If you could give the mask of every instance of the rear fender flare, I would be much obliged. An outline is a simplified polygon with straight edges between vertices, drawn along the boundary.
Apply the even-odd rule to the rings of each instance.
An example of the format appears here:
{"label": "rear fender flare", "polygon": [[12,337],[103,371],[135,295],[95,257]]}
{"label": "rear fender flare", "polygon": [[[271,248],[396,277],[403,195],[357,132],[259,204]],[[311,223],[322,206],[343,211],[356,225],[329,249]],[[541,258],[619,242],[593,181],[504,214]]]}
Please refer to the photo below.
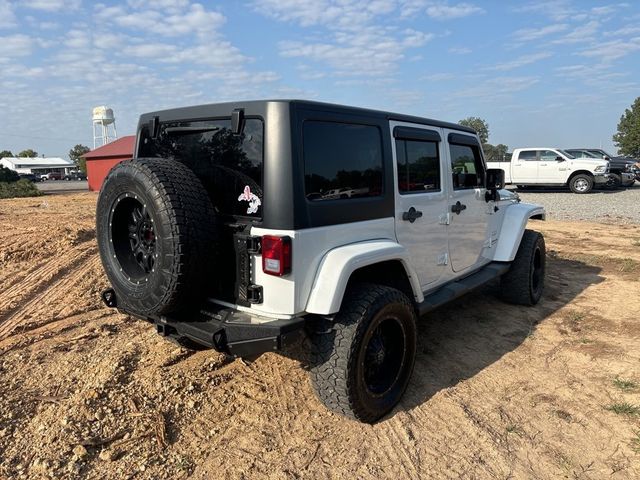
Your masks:
{"label": "rear fender flare", "polygon": [[411,265],[408,253],[404,247],[397,243],[390,240],[376,240],[352,244],[336,248],[326,253],[320,264],[305,310],[309,313],[328,315],[339,311],[347,285],[352,274],[360,268],[382,262],[393,260],[401,261],[413,292],[415,302],[420,303],[424,300],[417,275]]}

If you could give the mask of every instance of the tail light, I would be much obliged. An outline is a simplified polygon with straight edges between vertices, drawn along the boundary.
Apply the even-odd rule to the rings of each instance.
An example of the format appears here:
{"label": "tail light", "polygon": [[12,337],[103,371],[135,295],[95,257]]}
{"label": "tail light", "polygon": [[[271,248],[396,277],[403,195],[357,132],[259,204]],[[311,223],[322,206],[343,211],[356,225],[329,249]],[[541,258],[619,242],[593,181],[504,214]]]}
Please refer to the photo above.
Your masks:
{"label": "tail light", "polygon": [[264,235],[261,242],[262,248],[262,267],[264,273],[277,276],[282,276],[288,274],[291,270],[291,262],[292,254],[291,241],[290,237],[284,237]]}

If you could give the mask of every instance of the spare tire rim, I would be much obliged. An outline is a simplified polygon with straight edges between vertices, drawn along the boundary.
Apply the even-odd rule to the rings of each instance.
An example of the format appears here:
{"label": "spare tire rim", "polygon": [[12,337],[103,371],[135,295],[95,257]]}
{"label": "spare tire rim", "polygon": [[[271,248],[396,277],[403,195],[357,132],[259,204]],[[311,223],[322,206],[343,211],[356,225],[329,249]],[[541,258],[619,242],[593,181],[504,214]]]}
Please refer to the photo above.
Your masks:
{"label": "spare tire rim", "polygon": [[404,328],[400,321],[393,317],[388,317],[379,322],[369,339],[365,347],[364,366],[364,380],[368,391],[375,396],[383,395],[393,388],[401,375],[405,361],[406,341]]}
{"label": "spare tire rim", "polygon": [[137,282],[148,281],[149,274],[153,272],[157,255],[156,233],[153,219],[146,206],[136,195],[124,194],[117,199],[112,209],[110,218],[111,238],[114,254],[120,265],[120,271],[126,276],[128,280]]}

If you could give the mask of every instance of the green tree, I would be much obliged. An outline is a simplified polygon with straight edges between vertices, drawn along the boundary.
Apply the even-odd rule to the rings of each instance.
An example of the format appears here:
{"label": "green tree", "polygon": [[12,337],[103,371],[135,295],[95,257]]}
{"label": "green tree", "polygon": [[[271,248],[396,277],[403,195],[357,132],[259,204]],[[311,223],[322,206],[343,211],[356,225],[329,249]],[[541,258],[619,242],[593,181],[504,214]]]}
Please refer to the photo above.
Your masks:
{"label": "green tree", "polygon": [[31,149],[27,149],[18,153],[17,157],[29,158],[33,158],[38,156],[38,153],[35,151]]}
{"label": "green tree", "polygon": [[11,169],[7,168],[2,165],[0,165],[0,182],[15,182],[21,179],[18,174],[18,173]]}
{"label": "green tree", "polygon": [[14,156],[12,152],[8,150],[2,150],[4,151],[0,151],[0,158],[7,157],[12,157]]}
{"label": "green tree", "polygon": [[467,117],[467,118],[460,120],[458,124],[469,127],[473,129],[477,132],[481,142],[483,144],[487,143],[489,136],[489,127],[488,123],[484,120],[478,117]]}
{"label": "green tree", "polygon": [[74,162],[77,167],[83,172],[86,173],[86,159],[82,156],[89,152],[90,148],[86,146],[81,144],[76,144],[69,152],[69,159]]}
{"label": "green tree", "polygon": [[628,156],[636,158],[640,158],[640,97],[637,97],[630,108],[626,109],[619,122],[617,128],[617,133],[613,135],[613,140],[618,148],[618,152],[622,155]]}
{"label": "green tree", "polygon": [[508,146],[503,144],[493,145],[487,143],[482,146],[486,160],[489,161],[503,161],[507,154],[508,150]]}

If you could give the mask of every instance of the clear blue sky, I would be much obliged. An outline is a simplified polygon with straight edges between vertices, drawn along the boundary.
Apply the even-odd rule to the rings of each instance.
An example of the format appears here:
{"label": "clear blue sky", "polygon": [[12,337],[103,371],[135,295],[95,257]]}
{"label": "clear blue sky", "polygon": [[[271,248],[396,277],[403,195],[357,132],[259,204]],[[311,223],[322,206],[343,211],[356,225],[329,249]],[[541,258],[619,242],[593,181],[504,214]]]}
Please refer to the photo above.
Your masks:
{"label": "clear blue sky", "polygon": [[453,121],[477,115],[489,121],[491,143],[504,143],[513,148],[530,145],[597,146],[613,149],[611,138],[621,114],[640,93],[640,3],[578,0],[515,1],[399,0],[267,0],[192,2],[188,0],[134,0],[98,3],[80,0],[0,0],[0,148],[15,151],[30,147],[47,156],[64,156],[75,143],[92,144],[91,107],[104,104],[114,108],[119,135],[133,134],[139,113],[160,108],[222,101],[261,98],[303,98],[377,108]]}

